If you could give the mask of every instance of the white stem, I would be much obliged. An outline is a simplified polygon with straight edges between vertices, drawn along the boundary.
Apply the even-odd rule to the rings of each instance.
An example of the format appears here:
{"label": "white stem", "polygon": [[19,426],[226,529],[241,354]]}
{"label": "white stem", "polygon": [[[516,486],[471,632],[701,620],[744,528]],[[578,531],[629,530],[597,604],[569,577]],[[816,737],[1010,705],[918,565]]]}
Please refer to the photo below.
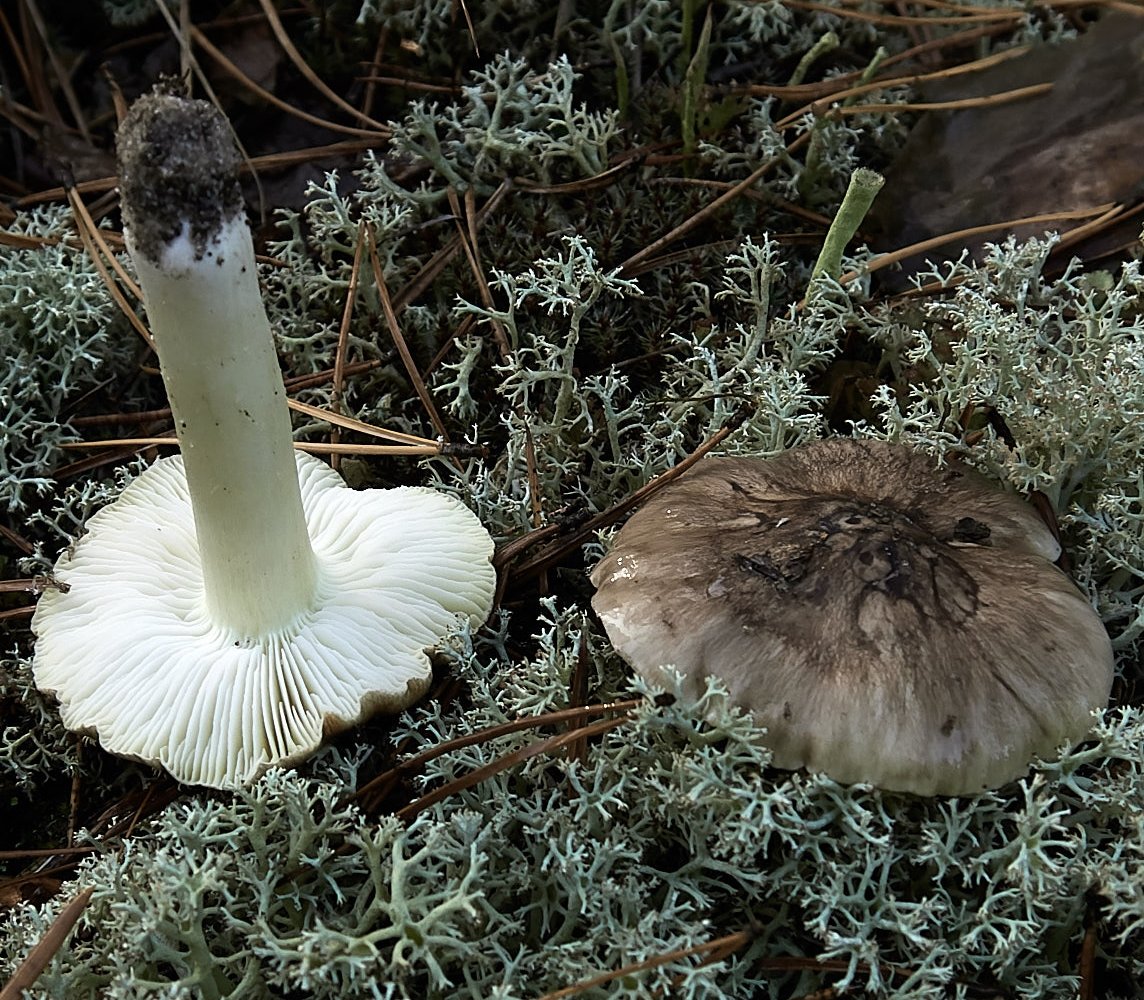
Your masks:
{"label": "white stem", "polygon": [[317,569],[304,518],[285,391],[259,289],[250,233],[241,212],[225,221],[197,255],[188,228],[167,244],[158,263],[131,247],[140,280],[183,455],[202,564],[206,604],[213,621],[250,640],[287,626],[312,605],[317,585]]}

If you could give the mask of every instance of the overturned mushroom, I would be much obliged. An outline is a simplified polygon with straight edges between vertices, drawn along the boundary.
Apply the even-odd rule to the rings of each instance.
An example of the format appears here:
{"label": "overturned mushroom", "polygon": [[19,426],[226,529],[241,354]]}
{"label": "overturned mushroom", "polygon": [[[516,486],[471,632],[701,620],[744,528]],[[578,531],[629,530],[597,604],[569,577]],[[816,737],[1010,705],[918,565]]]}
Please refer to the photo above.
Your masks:
{"label": "overturned mushroom", "polygon": [[1054,564],[1060,546],[1032,508],[969,470],[937,467],[926,455],[882,442],[832,439],[791,450],[772,459],[711,458],[660,492],[627,523],[591,577],[598,590],[593,602],[615,647],[645,678],[661,679],[665,665],[676,668],[695,695],[713,674],[767,731],[776,766],[825,772],[835,779],[921,794],[964,794],[998,786],[1023,774],[1031,760],[1080,741],[1091,727],[1091,713],[1107,704],[1113,672],[1112,647],[1100,620],[1079,591]]}
{"label": "overturned mushroom", "polygon": [[208,104],[155,93],[134,104],[119,136],[124,218],[175,419],[182,455],[159,460],[89,522],[87,533],[59,560],[54,575],[64,586],[44,594],[34,615],[36,684],[58,695],[66,726],[96,733],[105,749],[163,765],[180,781],[226,788],[250,781],[269,766],[296,761],[316,748],[325,734],[353,724],[374,710],[397,711],[421,696],[431,679],[427,650],[459,619],[480,624],[490,611],[495,584],[490,536],[461,502],[426,488],[351,491],[324,462],[293,452],[285,392],[258,286],[252,244],[236,179],[237,157],[226,123]]}

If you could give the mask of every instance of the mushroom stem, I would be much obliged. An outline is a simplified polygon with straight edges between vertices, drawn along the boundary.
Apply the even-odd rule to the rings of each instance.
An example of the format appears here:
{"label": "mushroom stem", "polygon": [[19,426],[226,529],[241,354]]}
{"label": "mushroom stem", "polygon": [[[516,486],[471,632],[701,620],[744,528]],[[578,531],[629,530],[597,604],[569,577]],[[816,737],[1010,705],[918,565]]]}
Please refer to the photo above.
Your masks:
{"label": "mushroom stem", "polygon": [[237,184],[237,157],[225,120],[206,104],[153,94],[137,103],[124,123],[120,138],[123,207],[128,247],[137,269],[184,460],[202,566],[205,604],[212,622],[249,641],[289,625],[314,603],[319,573],[305,523],[284,386],[258,285],[252,242]]}

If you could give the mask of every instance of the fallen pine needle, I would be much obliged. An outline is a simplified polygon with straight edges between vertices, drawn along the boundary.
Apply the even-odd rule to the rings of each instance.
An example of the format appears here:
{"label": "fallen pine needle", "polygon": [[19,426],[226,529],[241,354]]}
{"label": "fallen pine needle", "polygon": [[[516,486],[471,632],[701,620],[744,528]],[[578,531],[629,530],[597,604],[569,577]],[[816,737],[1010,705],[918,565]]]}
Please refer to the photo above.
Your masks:
{"label": "fallen pine needle", "polygon": [[90,900],[93,890],[89,888],[82,891],[63,908],[53,921],[39,942],[33,947],[0,993],[0,1000],[20,1000],[26,990],[31,987],[61,947]]}
{"label": "fallen pine needle", "polygon": [[[439,455],[444,450],[441,443],[386,445],[350,444],[333,444],[325,442],[294,442],[295,450],[321,454],[402,455]],[[61,443],[61,449],[75,450],[80,449],[121,447],[138,448],[160,446],[178,446],[178,440],[173,437],[145,437]]]}

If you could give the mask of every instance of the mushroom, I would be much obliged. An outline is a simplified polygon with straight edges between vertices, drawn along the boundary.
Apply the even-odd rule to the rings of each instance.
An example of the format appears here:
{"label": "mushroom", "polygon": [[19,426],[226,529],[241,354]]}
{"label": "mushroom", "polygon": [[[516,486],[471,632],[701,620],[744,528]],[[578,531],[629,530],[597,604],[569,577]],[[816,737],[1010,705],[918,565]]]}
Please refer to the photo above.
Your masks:
{"label": "mushroom", "polygon": [[937,467],[924,453],[872,440],[829,439],[790,450],[774,458],[710,458],[660,491],[628,521],[591,577],[598,590],[592,601],[616,650],[646,679],[663,684],[668,667],[679,671],[686,692],[697,697],[714,675],[763,728],[777,767],[824,772],[836,780],[919,794],[967,794],[999,786],[1023,774],[1034,757],[1047,757],[1085,738],[1094,712],[1107,704],[1113,673],[1112,643],[1091,605],[1053,562],[1061,551],[1051,532],[1027,504],[960,466]]}
{"label": "mushroom", "polygon": [[155,93],[134,104],[119,130],[121,192],[128,247],[137,268],[182,454],[158,460],[88,522],[86,534],[55,565],[59,587],[43,594],[31,623],[36,637],[33,669],[38,687],[57,695],[65,725],[95,734],[111,752],[165,766],[180,782],[226,788],[248,783],[270,766],[295,762],[316,749],[324,735],[351,726],[374,711],[398,711],[425,693],[431,674],[427,653],[460,618],[479,625],[491,610],[495,582],[490,536],[462,502],[427,488],[353,491],[324,462],[294,451],[285,392],[259,290],[252,243],[237,182],[238,159],[228,125],[208,103]]}

